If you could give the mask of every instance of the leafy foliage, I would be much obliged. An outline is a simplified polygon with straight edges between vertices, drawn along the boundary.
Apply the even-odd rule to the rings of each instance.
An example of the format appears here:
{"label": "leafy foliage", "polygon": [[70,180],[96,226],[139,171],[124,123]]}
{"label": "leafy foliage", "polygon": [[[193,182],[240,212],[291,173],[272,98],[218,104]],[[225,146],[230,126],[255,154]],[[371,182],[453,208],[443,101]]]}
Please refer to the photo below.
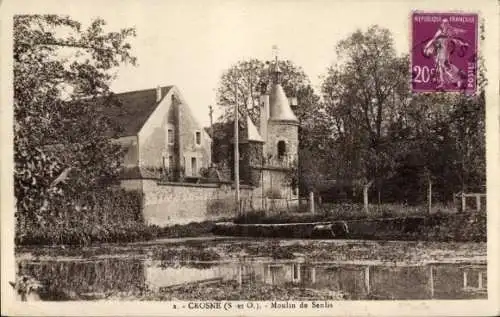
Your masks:
{"label": "leafy foliage", "polygon": [[408,95],[406,79],[407,75],[407,59],[396,56],[391,35],[388,30],[372,27],[365,32],[357,31],[344,40],[340,41],[337,46],[337,53],[343,63],[329,68],[327,76],[322,87],[322,91],[325,102],[325,111],[333,125],[331,129],[338,152],[343,158],[339,161],[345,166],[339,166],[338,171],[350,171],[343,177],[365,179],[366,182],[380,177],[391,168],[391,163],[387,141],[387,134],[390,123],[397,119],[398,114],[404,112],[407,104]]}
{"label": "leafy foliage", "polygon": [[86,192],[76,197],[72,197],[71,204],[66,201],[53,201],[49,213],[45,214],[38,225],[33,225],[26,229],[16,233],[16,244],[21,245],[65,244],[70,245],[86,245],[98,242],[129,242],[154,238],[157,234],[157,228],[146,226],[142,218],[142,193],[115,189],[101,189],[100,191]]}
{"label": "leafy foliage", "polygon": [[14,18],[14,141],[16,213],[18,221],[18,233],[29,228],[43,231],[47,225],[54,205],[66,205],[70,214],[74,209],[73,195],[108,186],[118,175],[123,149],[109,141],[115,129],[95,108],[96,102],[108,107],[118,106],[109,88],[109,83],[113,78],[113,70],[122,63],[135,63],[136,59],[130,54],[131,46],[125,41],[136,32],[132,29],[124,29],[118,32],[104,32],[105,21],[97,18],[85,30],[80,23],[67,17],[55,15],[19,15]]}
{"label": "leafy foliage", "polygon": [[[225,110],[221,121],[226,121],[233,117],[235,103],[237,102],[241,114],[248,114],[252,119],[254,123],[259,124],[260,108],[260,103],[259,99],[261,94],[269,89],[272,73],[271,75],[270,63],[255,59],[238,61],[223,73],[217,92],[217,105]],[[290,61],[278,61],[282,74],[282,85],[288,97],[298,96],[300,90],[307,91],[309,85],[309,81],[302,68],[298,67]]]}
{"label": "leafy foliage", "polygon": [[[388,30],[373,25],[363,33],[360,29],[338,43],[337,48],[340,63],[329,68],[322,86],[324,108],[317,112],[318,122],[331,122],[330,128],[322,124],[321,128],[327,136],[321,140],[331,153],[323,153],[325,159],[331,162],[330,174],[332,178],[364,183],[374,181],[379,200],[418,203],[425,199],[425,187],[429,181],[435,184],[435,198],[444,201],[450,200],[453,193],[462,190],[482,191],[485,178],[484,98],[482,93],[485,83],[481,80],[480,94],[472,97],[447,93],[410,95],[408,81],[408,56],[396,56],[392,36]],[[480,69],[480,78],[484,71]]]}

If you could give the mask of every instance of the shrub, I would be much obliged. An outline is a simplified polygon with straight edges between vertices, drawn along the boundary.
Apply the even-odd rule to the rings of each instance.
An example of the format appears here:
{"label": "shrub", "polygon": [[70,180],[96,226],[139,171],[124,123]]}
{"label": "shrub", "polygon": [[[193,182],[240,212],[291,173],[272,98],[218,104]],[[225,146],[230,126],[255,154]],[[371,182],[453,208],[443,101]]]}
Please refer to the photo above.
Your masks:
{"label": "shrub", "polygon": [[26,235],[16,237],[16,244],[23,245],[51,245],[55,244],[76,245],[88,245],[93,243],[131,242],[154,239],[157,235],[159,229],[153,226],[149,226],[136,222],[124,222],[126,223],[100,225],[96,224],[91,225],[79,226],[66,224],[62,226],[46,227],[44,228],[40,227],[34,228]]}
{"label": "shrub", "polygon": [[464,241],[485,242],[487,239],[487,216],[485,212],[470,212],[472,213],[447,214],[441,213],[430,216],[427,220],[427,226],[426,235],[428,240],[447,241]]}
{"label": "shrub", "polygon": [[44,214],[37,223],[31,223],[22,229],[16,230],[16,244],[56,244],[87,245],[94,242],[124,242],[150,239],[156,236],[157,228],[144,225],[141,209],[142,205],[142,196],[139,192],[120,189],[106,188],[108,189],[96,189],[91,192],[85,192],[76,197],[67,198],[52,202],[50,210]]}
{"label": "shrub", "polygon": [[213,229],[215,226],[215,221],[205,221],[200,223],[193,222],[185,225],[178,225],[170,226],[158,229],[158,237],[167,238],[195,237],[205,235],[212,233]]}

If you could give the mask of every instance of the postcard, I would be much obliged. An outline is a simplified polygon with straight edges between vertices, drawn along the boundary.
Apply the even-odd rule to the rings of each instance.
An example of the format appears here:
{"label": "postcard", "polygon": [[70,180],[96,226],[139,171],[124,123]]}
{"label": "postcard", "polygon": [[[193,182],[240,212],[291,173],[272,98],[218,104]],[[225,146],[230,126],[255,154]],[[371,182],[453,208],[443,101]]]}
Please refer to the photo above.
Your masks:
{"label": "postcard", "polygon": [[498,105],[498,3],[491,1],[330,1],[116,0],[104,1],[25,0],[0,2],[2,46],[1,63],[1,121],[2,315],[84,316],[88,315],[165,316],[372,316],[486,316],[499,314],[498,235],[500,198],[500,109]]}

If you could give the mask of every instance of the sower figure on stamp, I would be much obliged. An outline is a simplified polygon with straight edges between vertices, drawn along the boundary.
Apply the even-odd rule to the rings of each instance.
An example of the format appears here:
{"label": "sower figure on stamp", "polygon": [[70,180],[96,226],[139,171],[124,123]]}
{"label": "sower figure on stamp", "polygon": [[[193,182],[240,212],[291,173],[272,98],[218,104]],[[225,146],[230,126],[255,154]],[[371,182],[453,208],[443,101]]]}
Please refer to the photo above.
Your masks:
{"label": "sower figure on stamp", "polygon": [[450,84],[454,84],[459,88],[462,86],[464,73],[457,66],[451,63],[451,56],[458,45],[463,54],[465,53],[464,49],[468,48],[468,43],[463,42],[462,40],[456,37],[456,35],[465,33],[465,30],[451,26],[447,19],[443,19],[442,23],[434,36],[426,45],[424,49],[424,55],[429,56],[435,55],[436,75],[438,84],[437,89],[444,88],[445,85]]}

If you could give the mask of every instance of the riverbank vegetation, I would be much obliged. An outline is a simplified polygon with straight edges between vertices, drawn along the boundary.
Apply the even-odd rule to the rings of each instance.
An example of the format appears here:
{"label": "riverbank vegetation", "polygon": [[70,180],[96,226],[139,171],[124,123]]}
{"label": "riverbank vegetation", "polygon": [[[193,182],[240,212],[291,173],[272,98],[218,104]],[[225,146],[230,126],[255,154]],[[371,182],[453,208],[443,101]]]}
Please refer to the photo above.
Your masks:
{"label": "riverbank vegetation", "polygon": [[[344,204],[339,206],[329,208],[315,214],[279,214],[267,215],[263,212],[256,212],[237,217],[234,222],[235,226],[220,226],[215,229],[215,233],[225,235],[278,237],[287,238],[310,238],[314,227],[313,223],[320,223],[345,221],[349,229],[349,234],[343,234],[338,238],[369,239],[418,240],[453,241],[487,241],[487,216],[485,211],[457,213],[447,207],[439,210],[429,215],[425,208],[412,207],[396,209],[381,206],[367,214],[361,205],[355,206]],[[290,226],[280,226],[280,224],[297,224]]]}

